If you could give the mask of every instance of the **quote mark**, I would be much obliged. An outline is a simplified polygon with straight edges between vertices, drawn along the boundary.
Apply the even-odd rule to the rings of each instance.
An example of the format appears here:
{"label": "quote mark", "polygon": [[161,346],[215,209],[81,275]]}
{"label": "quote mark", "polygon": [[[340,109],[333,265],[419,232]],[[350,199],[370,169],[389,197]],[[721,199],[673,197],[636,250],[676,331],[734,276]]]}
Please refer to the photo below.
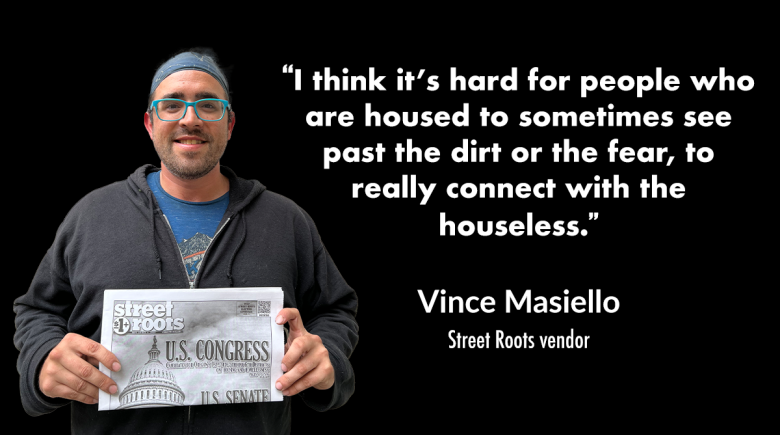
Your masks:
{"label": "quote mark", "polygon": [[[598,218],[599,213],[597,212],[589,212],[589,216],[588,220],[597,220]],[[587,229],[582,229],[580,233],[581,236],[587,236],[588,232]]]}
{"label": "quote mark", "polygon": [[299,69],[294,69],[293,64],[288,65],[286,63],[283,67],[283,73],[294,73],[295,75],[295,90],[300,92],[301,88],[301,70]]}

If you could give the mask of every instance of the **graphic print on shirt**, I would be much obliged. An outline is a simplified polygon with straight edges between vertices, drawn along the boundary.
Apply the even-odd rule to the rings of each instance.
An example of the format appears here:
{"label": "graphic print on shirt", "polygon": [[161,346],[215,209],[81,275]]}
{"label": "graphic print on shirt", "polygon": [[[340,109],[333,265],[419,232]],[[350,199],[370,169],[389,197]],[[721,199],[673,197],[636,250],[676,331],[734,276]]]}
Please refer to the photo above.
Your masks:
{"label": "graphic print on shirt", "polygon": [[207,235],[198,232],[192,237],[184,240],[178,244],[190,281],[194,282],[196,276],[200,268],[201,261],[208,247],[212,240],[212,238]]}

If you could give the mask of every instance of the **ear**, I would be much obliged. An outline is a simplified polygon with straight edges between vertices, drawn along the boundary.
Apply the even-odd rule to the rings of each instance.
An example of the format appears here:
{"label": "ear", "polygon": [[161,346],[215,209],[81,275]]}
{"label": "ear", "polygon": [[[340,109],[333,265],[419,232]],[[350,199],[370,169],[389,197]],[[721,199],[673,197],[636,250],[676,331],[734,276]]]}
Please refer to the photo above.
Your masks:
{"label": "ear", "polygon": [[151,139],[153,140],[153,129],[152,120],[149,112],[145,112],[144,115],[144,124],[147,131]]}
{"label": "ear", "polygon": [[230,114],[231,116],[229,117],[230,119],[228,123],[228,140],[231,138],[233,129],[236,121],[236,117],[234,112],[231,111]]}

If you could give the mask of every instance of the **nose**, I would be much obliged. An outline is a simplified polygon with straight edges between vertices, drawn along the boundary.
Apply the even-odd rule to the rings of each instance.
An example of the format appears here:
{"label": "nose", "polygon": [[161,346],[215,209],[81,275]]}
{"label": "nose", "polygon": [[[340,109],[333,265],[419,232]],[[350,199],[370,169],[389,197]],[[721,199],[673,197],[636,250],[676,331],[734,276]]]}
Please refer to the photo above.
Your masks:
{"label": "nose", "polygon": [[198,117],[194,106],[189,106],[184,110],[186,110],[183,118],[179,120],[180,124],[183,126],[193,127],[194,126],[198,126],[201,124],[201,120]]}

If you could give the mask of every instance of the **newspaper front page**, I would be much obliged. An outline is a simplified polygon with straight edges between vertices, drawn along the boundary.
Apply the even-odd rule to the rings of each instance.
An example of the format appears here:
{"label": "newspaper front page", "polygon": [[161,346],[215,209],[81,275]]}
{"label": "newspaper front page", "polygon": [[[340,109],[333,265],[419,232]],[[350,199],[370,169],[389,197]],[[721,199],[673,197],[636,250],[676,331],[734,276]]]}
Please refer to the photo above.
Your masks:
{"label": "newspaper front page", "polygon": [[282,373],[281,360],[284,355],[284,328],[274,322],[283,305],[283,292],[281,288],[231,288],[226,289],[190,289],[106,290],[104,296],[101,343],[117,356],[122,366],[120,372],[112,372],[100,363],[100,370],[117,382],[118,392],[113,395],[100,391],[99,410],[130,409],[134,408],[281,401],[284,396],[273,386]]}

